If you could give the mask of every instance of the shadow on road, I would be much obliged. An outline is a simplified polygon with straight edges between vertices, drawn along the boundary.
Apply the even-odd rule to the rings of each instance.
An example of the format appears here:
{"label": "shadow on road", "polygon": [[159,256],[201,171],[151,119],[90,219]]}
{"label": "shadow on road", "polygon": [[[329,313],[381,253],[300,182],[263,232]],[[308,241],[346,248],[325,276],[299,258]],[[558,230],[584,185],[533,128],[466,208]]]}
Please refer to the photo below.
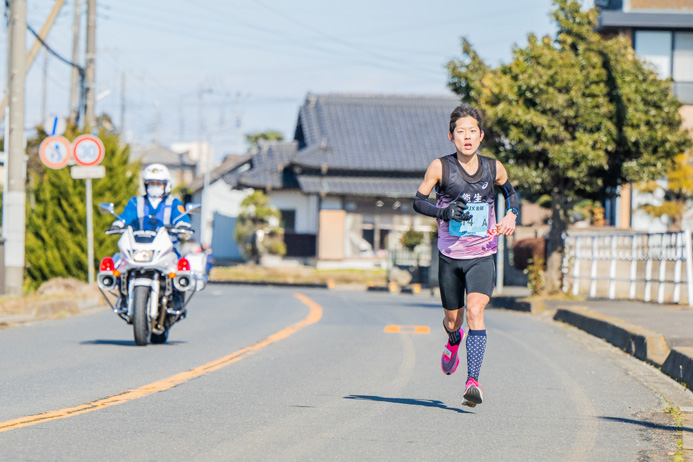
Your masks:
{"label": "shadow on road", "polygon": [[438,309],[442,310],[442,306],[440,302],[406,302],[402,303],[397,304],[401,306],[402,306],[422,308],[431,308]]}
{"label": "shadow on road", "polygon": [[392,398],[367,395],[352,395],[344,397],[345,399],[362,400],[366,400],[399,404],[413,405],[427,407],[433,407],[465,414],[471,412],[456,408],[448,407],[440,401],[434,400],[425,400],[401,398]]}
{"label": "shadow on road", "polygon": [[[129,346],[133,347],[137,345],[131,340],[115,340],[95,339],[97,340],[92,340],[80,342],[81,345],[106,345]],[[183,344],[187,342],[181,341],[168,341],[163,344],[156,345],[157,347],[162,346],[166,346],[178,344]]]}
{"label": "shadow on road", "polygon": [[605,420],[616,422],[626,423],[643,426],[654,429],[659,429],[673,431],[683,431],[693,433],[693,429],[685,427],[681,428],[674,426],[663,425],[647,421],[641,421],[630,419],[604,416],[600,416],[599,418]]}

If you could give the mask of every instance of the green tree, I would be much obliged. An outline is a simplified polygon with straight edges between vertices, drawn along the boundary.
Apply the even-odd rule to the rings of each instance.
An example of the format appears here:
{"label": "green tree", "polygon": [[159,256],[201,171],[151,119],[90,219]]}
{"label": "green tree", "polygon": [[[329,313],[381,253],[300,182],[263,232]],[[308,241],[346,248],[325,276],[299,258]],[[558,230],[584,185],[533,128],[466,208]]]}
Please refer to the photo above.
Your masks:
{"label": "green tree", "polygon": [[[69,167],[58,170],[50,170],[36,163],[37,149],[31,149],[30,154],[30,185],[28,190],[26,248],[27,275],[33,287],[53,277],[72,277],[83,280],[87,279],[87,260],[85,180],[72,180]],[[102,233],[116,219],[110,215],[100,215],[97,205],[102,202],[114,202],[117,211],[122,211],[129,198],[137,194],[139,165],[129,163],[129,147],[121,145],[117,134],[102,129],[99,135],[104,144],[105,156],[102,164],[106,170],[106,177],[93,181],[94,229],[95,268],[101,258],[117,251],[117,238]],[[82,133],[70,126],[65,136],[71,140]],[[38,139],[31,142],[30,146],[37,146],[46,134],[40,133]]]}
{"label": "green tree", "polygon": [[550,194],[552,207],[551,228],[547,245],[547,290],[554,293],[562,286],[561,267],[569,212],[576,200],[599,197],[623,183],[658,178],[671,166],[675,156],[685,151],[690,145],[689,135],[681,129],[680,103],[672,93],[670,82],[658,79],[651,66],[637,59],[627,39],[619,36],[611,39],[602,38],[596,31],[597,10],[582,11],[579,3],[573,0],[555,0],[553,17],[559,27],[555,38],[530,35],[526,48],[514,48],[512,62],[495,68],[487,67],[466,39],[462,41],[462,59],[448,63],[450,88],[467,102],[480,108],[486,115],[485,151],[503,162],[517,188],[534,195]]}
{"label": "green tree", "polygon": [[274,130],[267,130],[269,131],[257,132],[253,133],[245,134],[246,141],[249,145],[248,152],[259,146],[258,145],[261,140],[268,141],[284,141],[284,136],[281,132]]}
{"label": "green tree", "polygon": [[282,256],[286,254],[286,246],[283,240],[283,230],[280,226],[281,214],[277,208],[269,204],[269,197],[260,190],[255,190],[242,201],[241,208],[235,227],[234,237],[245,258],[258,262],[263,254],[277,255]]}
{"label": "green tree", "polygon": [[638,185],[638,190],[649,193],[654,193],[659,190],[663,190],[664,194],[664,199],[661,204],[657,205],[651,204],[646,204],[640,207],[644,211],[655,218],[659,218],[665,216],[669,218],[669,229],[672,231],[680,231],[682,226],[682,218],[689,202],[693,197],[693,165],[691,165],[691,156],[690,151],[676,156],[674,165],[667,173],[665,179],[666,186],[662,187],[658,182],[654,181],[645,182]]}

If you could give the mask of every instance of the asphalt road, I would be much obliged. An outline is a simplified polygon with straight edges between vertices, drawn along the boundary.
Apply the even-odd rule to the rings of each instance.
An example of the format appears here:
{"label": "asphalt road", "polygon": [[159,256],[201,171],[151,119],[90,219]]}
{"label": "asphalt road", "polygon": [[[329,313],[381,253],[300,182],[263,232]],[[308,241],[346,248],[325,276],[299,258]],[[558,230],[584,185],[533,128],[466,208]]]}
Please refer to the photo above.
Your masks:
{"label": "asphalt road", "polygon": [[[198,461],[246,460],[281,461],[371,460],[388,461],[454,460],[487,461],[563,460],[618,461],[669,460],[681,435],[670,415],[662,411],[666,403],[648,382],[658,371],[577,330],[535,316],[499,310],[487,310],[488,345],[480,379],[484,392],[485,403],[473,409],[461,406],[466,369],[464,358],[456,375],[445,376],[438,365],[445,339],[441,325],[442,313],[437,300],[428,297],[301,289],[302,299],[286,288],[209,286],[190,305],[188,318],[173,328],[167,345],[134,346],[131,327],[106,310],[89,315],[0,330],[0,460]],[[431,333],[414,333],[415,327],[406,327],[399,333],[384,332],[387,325],[429,327]]]}

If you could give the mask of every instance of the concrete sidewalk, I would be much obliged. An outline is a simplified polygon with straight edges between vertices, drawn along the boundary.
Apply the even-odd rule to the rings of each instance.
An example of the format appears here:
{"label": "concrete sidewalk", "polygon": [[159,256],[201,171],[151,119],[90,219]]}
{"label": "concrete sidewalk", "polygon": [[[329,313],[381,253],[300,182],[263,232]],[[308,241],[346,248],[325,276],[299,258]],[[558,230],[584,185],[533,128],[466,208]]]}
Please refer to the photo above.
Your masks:
{"label": "concrete sidewalk", "polygon": [[531,301],[527,298],[528,292],[525,288],[509,287],[492,299],[492,306],[536,313],[543,312],[553,313],[553,319],[573,325],[616,346],[641,360],[649,362],[658,367],[666,374],[693,390],[693,308],[679,305],[661,305],[653,302],[647,303],[640,301],[599,299],[581,300],[556,300],[548,299]]}

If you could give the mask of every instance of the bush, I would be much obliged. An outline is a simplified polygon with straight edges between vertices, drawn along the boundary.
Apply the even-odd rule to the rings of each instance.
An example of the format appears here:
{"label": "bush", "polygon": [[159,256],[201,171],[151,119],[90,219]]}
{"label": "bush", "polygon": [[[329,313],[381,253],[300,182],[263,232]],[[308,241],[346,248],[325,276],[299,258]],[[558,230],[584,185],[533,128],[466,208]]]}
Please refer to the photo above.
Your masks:
{"label": "bush", "polygon": [[539,295],[544,293],[544,277],[545,261],[540,258],[538,259],[529,259],[527,268],[522,271],[528,276],[528,287],[530,290],[531,295]]}
{"label": "bush", "polygon": [[546,259],[546,240],[543,238],[529,238],[516,241],[513,247],[513,257],[515,269],[516,268],[523,271],[528,268],[532,261],[542,265],[543,265]]}
{"label": "bush", "polygon": [[407,249],[413,252],[416,247],[424,242],[424,232],[416,231],[412,226],[408,230],[403,233],[400,239],[400,243]]}

